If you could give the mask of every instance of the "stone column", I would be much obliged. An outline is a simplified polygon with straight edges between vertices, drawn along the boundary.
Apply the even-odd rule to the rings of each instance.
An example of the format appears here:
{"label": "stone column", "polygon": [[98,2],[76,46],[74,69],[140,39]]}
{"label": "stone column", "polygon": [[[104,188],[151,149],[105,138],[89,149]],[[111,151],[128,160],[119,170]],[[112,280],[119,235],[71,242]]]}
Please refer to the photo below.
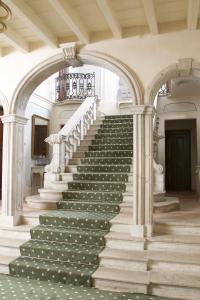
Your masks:
{"label": "stone column", "polygon": [[25,172],[24,163],[24,128],[26,123],[28,119],[14,114],[2,116],[1,119],[4,125],[3,134],[3,145],[2,168],[2,215],[0,218],[0,223],[8,225],[17,225],[20,221],[21,212],[23,207],[24,187],[24,170]]}
{"label": "stone column", "polygon": [[138,105],[133,108],[133,176],[133,225],[132,234],[133,236],[142,237],[151,236],[153,231],[153,123],[154,107],[149,105]]}

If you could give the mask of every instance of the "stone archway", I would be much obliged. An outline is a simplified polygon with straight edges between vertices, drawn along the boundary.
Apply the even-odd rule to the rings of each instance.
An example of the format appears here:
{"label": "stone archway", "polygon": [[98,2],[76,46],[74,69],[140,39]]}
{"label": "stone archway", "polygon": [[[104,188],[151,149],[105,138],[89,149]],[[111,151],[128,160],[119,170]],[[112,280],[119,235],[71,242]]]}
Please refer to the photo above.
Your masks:
{"label": "stone archway", "polygon": [[[29,99],[32,93],[37,86],[48,77],[59,70],[69,65],[67,61],[64,57],[63,53],[60,53],[44,61],[31,70],[22,80],[17,87],[12,98],[9,113],[24,116],[25,109]],[[120,77],[124,79],[128,86],[135,101],[134,105],[138,105],[143,104],[143,100],[144,90],[142,84],[139,79],[135,72],[126,65],[117,59],[109,55],[98,52],[92,51],[87,51],[81,50],[77,54],[77,58],[84,64],[89,64],[99,66],[108,69],[116,74]]]}
{"label": "stone archway", "polygon": [[[24,117],[26,107],[30,97],[35,88],[43,81],[52,74],[65,67],[70,64],[70,60],[66,60],[62,52],[53,56],[36,66],[24,77],[16,88],[11,101],[8,114],[2,118],[4,125],[4,130],[9,138],[3,150],[5,156],[4,177],[2,215],[2,222],[11,225],[15,225],[20,223],[20,219],[23,202],[24,170],[24,127],[27,121],[28,120]],[[118,60],[105,54],[98,52],[80,50],[75,58],[86,64],[97,65],[108,69],[117,74],[126,81],[135,100],[133,106],[143,104],[143,88],[136,74],[127,66]]]}
{"label": "stone archway", "polygon": [[156,95],[161,85],[170,80],[175,78],[180,77],[192,75],[199,77],[200,77],[200,62],[198,62],[191,58],[183,58],[178,60],[178,62],[167,67],[163,70],[158,73],[154,78],[151,83],[147,88],[145,92],[144,98],[144,102],[147,104],[153,105]]}

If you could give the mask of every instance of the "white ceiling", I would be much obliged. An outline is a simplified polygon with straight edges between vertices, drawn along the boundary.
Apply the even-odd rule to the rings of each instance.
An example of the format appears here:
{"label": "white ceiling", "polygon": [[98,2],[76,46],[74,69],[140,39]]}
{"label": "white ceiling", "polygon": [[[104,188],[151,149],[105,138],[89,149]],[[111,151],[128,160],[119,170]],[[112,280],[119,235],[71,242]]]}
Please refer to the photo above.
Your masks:
{"label": "white ceiling", "polygon": [[195,30],[199,29],[200,8],[200,0],[102,0],[2,0],[11,8],[13,16],[11,20],[6,23],[8,28],[5,33],[0,34],[0,48],[12,47],[18,50],[25,52],[30,51],[33,43],[44,43],[55,48],[61,43],[76,41],[83,43],[90,43],[99,39],[112,38],[120,39],[128,35],[149,33],[155,35],[164,32],[181,30],[184,28],[190,30]]}

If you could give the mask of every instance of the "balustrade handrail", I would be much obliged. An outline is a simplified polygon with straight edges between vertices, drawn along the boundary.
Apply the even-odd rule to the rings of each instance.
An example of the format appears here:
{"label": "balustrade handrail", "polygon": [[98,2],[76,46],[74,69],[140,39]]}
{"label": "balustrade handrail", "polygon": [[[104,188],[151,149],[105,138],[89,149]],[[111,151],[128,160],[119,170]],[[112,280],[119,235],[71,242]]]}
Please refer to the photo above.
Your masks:
{"label": "balustrade handrail", "polygon": [[58,134],[63,135],[67,137],[71,132],[74,128],[76,126],[77,126],[80,121],[88,110],[96,101],[96,97],[88,97],[79,107],[67,122],[59,132]]}
{"label": "balustrade handrail", "polygon": [[61,180],[60,174],[65,172],[66,167],[70,158],[72,158],[73,154],[74,153],[90,127],[96,119],[97,109],[97,97],[89,97],[84,101],[71,117],[66,123],[64,127],[56,134],[51,134],[45,141],[49,143],[53,148],[52,160],[51,160],[50,164],[45,167],[46,172],[44,182],[44,187],[48,188],[51,187],[51,182],[57,180]]}

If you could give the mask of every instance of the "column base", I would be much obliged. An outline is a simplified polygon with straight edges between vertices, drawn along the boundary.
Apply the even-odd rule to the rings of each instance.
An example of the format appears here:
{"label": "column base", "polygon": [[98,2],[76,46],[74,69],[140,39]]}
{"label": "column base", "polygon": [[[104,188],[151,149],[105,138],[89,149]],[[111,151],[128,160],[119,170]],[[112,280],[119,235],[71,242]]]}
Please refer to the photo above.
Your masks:
{"label": "column base", "polygon": [[0,225],[8,226],[13,227],[11,226],[16,226],[21,224],[21,215],[9,216],[5,216],[1,215],[0,218]]}
{"label": "column base", "polygon": [[153,224],[148,224],[150,225],[133,225],[133,226],[131,230],[131,235],[134,237],[138,237],[142,238],[147,237],[151,237],[153,234]]}

